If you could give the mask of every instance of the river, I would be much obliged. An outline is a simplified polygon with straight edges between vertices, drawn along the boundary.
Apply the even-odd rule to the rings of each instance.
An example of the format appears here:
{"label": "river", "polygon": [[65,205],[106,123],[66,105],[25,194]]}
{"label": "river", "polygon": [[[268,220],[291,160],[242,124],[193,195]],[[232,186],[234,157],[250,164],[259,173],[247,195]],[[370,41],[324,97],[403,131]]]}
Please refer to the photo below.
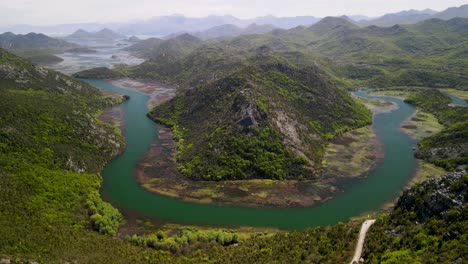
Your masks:
{"label": "river", "polygon": [[135,168],[138,162],[143,159],[151,144],[157,135],[156,127],[152,121],[146,117],[148,96],[137,91],[115,86],[107,82],[99,80],[86,80],[92,85],[102,89],[129,95],[130,99],[121,104],[124,114],[125,129],[124,134],[127,148],[121,156],[107,164],[102,173],[104,180],[102,188],[103,197],[114,205],[122,209],[132,211],[145,216],[166,221],[187,224],[233,226],[274,227],[284,229],[301,229],[314,226],[334,224],[379,208],[385,203],[391,201],[399,194],[415,171],[416,163],[412,149],[416,142],[400,130],[400,124],[415,112],[415,108],[398,98],[379,96],[371,96],[362,90],[355,95],[367,98],[379,98],[396,103],[399,108],[389,113],[381,113],[374,116],[373,127],[383,145],[385,156],[376,168],[365,178],[354,180],[347,186],[346,190],[330,200],[318,206],[307,208],[252,208],[199,204],[187,202],[153,193],[147,191],[137,183],[134,176]]}

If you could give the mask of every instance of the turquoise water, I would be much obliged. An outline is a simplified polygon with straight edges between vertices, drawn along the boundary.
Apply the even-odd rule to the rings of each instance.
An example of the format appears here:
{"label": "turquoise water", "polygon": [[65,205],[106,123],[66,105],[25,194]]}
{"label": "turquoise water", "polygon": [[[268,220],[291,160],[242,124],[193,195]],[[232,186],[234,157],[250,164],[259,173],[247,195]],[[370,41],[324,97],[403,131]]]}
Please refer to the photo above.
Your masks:
{"label": "turquoise water", "polygon": [[339,194],[332,199],[318,206],[307,208],[250,208],[199,204],[191,203],[149,192],[140,187],[134,177],[135,168],[138,162],[143,159],[157,133],[154,123],[146,117],[148,97],[140,92],[117,87],[107,82],[98,80],[85,80],[90,84],[103,89],[129,95],[130,99],[122,104],[126,126],[124,133],[127,147],[124,153],[105,167],[102,173],[104,180],[102,188],[103,197],[119,208],[136,212],[142,215],[166,221],[188,224],[234,226],[275,227],[285,229],[301,229],[314,226],[334,224],[376,209],[397,196],[414,172],[416,167],[416,161],[413,156],[412,147],[417,143],[400,130],[400,124],[415,111],[413,107],[396,98],[379,96],[370,96],[363,92],[357,92],[356,95],[368,98],[379,98],[394,102],[399,106],[398,110],[388,113],[376,114],[373,126],[384,147],[385,156],[381,163],[374,169],[368,177],[352,181],[347,187],[345,192]]}

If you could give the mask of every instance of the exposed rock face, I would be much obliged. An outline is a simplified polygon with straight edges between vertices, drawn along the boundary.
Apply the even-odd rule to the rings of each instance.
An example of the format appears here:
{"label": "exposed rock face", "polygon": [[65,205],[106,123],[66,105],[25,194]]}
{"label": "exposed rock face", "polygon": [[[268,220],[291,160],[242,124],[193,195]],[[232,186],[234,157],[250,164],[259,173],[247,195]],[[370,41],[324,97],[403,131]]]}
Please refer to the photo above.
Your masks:
{"label": "exposed rock face", "polygon": [[447,212],[452,209],[462,209],[466,204],[468,196],[468,175],[465,170],[464,172],[456,172],[448,174],[439,179],[433,179],[423,182],[422,184],[404,192],[397,202],[396,208],[400,208],[404,210],[411,210],[415,212],[417,221],[422,223],[434,216],[439,217],[445,217]]}

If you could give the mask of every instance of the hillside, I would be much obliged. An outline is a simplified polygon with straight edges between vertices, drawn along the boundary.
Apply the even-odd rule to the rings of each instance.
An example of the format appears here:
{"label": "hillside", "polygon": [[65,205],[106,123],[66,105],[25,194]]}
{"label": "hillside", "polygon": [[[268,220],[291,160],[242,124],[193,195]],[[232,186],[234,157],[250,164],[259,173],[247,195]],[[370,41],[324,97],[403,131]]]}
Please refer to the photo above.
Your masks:
{"label": "hillside", "polygon": [[[202,63],[212,71],[224,72],[234,64],[238,63],[245,57],[257,52],[287,57],[289,61],[303,65],[318,64],[338,81],[338,86],[349,87],[364,86],[377,87],[404,86],[447,87],[462,88],[468,86],[468,81],[464,73],[468,66],[465,52],[468,33],[468,19],[458,18],[445,21],[437,19],[431,19],[412,25],[383,28],[374,26],[359,28],[344,18],[329,18],[324,19],[311,27],[300,27],[289,30],[274,30],[270,33],[263,35],[240,36],[231,40],[185,43],[175,39],[167,40],[166,43],[176,42],[176,45],[171,45],[170,52],[164,52],[159,41],[154,45],[140,43],[138,51],[147,58],[154,58],[154,55],[176,53],[187,57],[174,61],[169,59],[151,60],[134,69],[136,77],[154,78],[166,81],[168,71],[172,72],[181,71],[181,67],[190,68],[193,63],[189,60]],[[207,69],[190,72],[194,76]],[[192,76],[184,79],[196,79]],[[200,80],[212,77],[205,76]]]}
{"label": "hillside", "polygon": [[[104,234],[115,234],[122,215],[108,204],[102,201],[98,193],[101,179],[98,173],[109,159],[117,155],[121,146],[121,139],[114,134],[114,129],[98,122],[94,116],[96,112],[115,103],[102,97],[97,89],[59,73],[32,64],[0,48],[0,226],[0,259],[12,259],[17,262],[39,261],[44,263],[72,261],[87,262],[94,260],[116,262],[126,253],[137,251],[133,248],[119,241],[89,230],[94,229]],[[102,258],[110,248],[114,253]]]}
{"label": "hillside", "polygon": [[196,48],[202,44],[202,40],[194,36],[187,33],[183,33],[172,38],[165,40],[160,39],[156,38],[150,38],[139,42],[125,49],[131,52],[136,56],[147,59],[154,59],[158,58],[162,61],[160,63],[177,58],[183,57],[191,52]]}
{"label": "hillside", "polygon": [[19,49],[40,49],[59,50],[63,50],[76,47],[77,45],[66,42],[66,41],[49,37],[43,34],[31,33],[24,35],[19,34],[17,35],[10,32],[5,32],[7,33],[0,34],[0,48],[12,50]]}
{"label": "hillside", "polygon": [[45,65],[49,65],[59,63],[63,61],[63,59],[57,56],[49,54],[41,54],[37,55],[34,55],[26,57],[26,59],[36,64]]}
{"label": "hillside", "polygon": [[[186,175],[196,179],[235,179],[266,176],[265,170],[250,167],[250,163],[261,164],[260,160],[251,160],[243,154],[257,151],[259,147],[255,140],[245,149],[239,148],[235,142],[248,142],[249,137],[257,138],[261,142],[281,142],[284,146],[275,150],[272,159],[278,160],[279,178],[288,178],[296,167],[308,167],[316,176],[321,169],[316,165],[320,161],[324,144],[332,137],[348,129],[361,126],[369,122],[352,102],[347,103],[344,108],[333,111],[326,106],[346,99],[346,95],[337,91],[335,87],[346,88],[360,86],[407,86],[466,87],[468,80],[462,74],[468,66],[463,54],[464,44],[467,40],[468,19],[457,18],[447,21],[432,19],[414,25],[385,28],[374,27],[359,28],[344,17],[338,18],[328,17],[310,27],[300,27],[289,30],[277,30],[265,35],[240,36],[233,39],[208,42],[180,40],[176,38],[158,43],[150,49],[149,60],[129,70],[131,77],[159,80],[179,85],[179,95],[169,103],[155,109],[151,114],[155,120],[174,127],[179,144],[178,160],[181,164],[180,170]],[[307,158],[303,166],[291,161],[296,159],[285,150]],[[235,124],[245,118],[247,126],[256,128],[254,133]],[[163,52],[162,43],[173,42],[170,52]],[[306,108],[318,104],[324,112],[314,112]],[[212,154],[224,150],[225,156]],[[324,94],[330,94],[328,88],[335,97],[329,98]],[[237,108],[226,102],[236,102]],[[285,106],[284,115],[278,110]],[[323,90],[317,89],[315,79]],[[185,38],[191,40],[195,39],[186,34]],[[295,165],[286,169],[286,163]],[[300,176],[305,172],[293,172]],[[311,92],[314,96],[308,97]]]}
{"label": "hillside", "polygon": [[378,220],[369,231],[366,241],[363,257],[367,263],[462,263],[468,252],[466,227],[468,223],[467,195],[468,191],[468,173],[450,173],[437,180],[432,179],[405,191],[398,201],[392,213],[388,215],[381,215]]}
{"label": "hillside", "polygon": [[[217,77],[216,75],[209,81],[183,92],[170,102],[154,109],[149,115],[157,121],[172,127],[178,140],[178,160],[181,164],[180,172],[194,179],[215,180],[261,178],[287,179],[310,178],[320,175],[320,164],[326,140],[347,130],[368,124],[370,120],[370,114],[365,108],[357,104],[344,92],[337,89],[325,73],[319,67],[299,67],[279,58],[267,56],[254,56],[245,64],[232,69],[232,73]],[[194,69],[185,69],[189,72]],[[198,62],[193,62],[199,67]]]}
{"label": "hillside", "polygon": [[378,18],[370,20],[363,20],[356,22],[361,26],[368,26],[373,25],[383,27],[388,27],[396,25],[414,24],[428,19],[435,19],[449,20],[455,18],[468,18],[468,5],[463,5],[459,7],[452,7],[440,12],[428,9],[420,11],[414,10],[403,11],[396,13],[386,14]]}

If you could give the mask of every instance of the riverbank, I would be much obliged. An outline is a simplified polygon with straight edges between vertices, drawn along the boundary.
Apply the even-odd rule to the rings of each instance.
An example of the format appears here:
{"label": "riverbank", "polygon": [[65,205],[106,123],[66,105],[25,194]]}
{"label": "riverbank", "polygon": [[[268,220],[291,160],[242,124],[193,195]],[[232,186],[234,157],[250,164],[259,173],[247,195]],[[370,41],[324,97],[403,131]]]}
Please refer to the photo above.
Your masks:
{"label": "riverbank", "polygon": [[[368,126],[348,132],[343,135],[332,140],[327,146],[322,164],[324,168],[324,174],[328,177],[344,177],[349,178],[366,176],[378,163],[384,156],[384,151],[378,138],[371,126]],[[377,99],[372,100],[360,97],[354,96],[354,98],[364,104],[372,112],[373,116],[382,113],[387,113],[397,109],[397,105],[393,103]]]}
{"label": "riverbank", "polygon": [[[418,141],[438,133],[444,129],[444,126],[438,122],[437,118],[433,114],[420,110],[422,109],[416,109],[416,111],[401,124],[401,130],[412,138]],[[429,179],[435,178],[439,178],[447,173],[447,171],[423,160],[417,159],[417,166],[413,177],[409,180],[404,189],[410,188],[417,184]],[[388,90],[372,92],[373,95],[386,96],[390,96],[402,99],[407,98],[411,93],[410,91]],[[393,207],[393,203],[388,203],[383,207],[386,209]]]}

